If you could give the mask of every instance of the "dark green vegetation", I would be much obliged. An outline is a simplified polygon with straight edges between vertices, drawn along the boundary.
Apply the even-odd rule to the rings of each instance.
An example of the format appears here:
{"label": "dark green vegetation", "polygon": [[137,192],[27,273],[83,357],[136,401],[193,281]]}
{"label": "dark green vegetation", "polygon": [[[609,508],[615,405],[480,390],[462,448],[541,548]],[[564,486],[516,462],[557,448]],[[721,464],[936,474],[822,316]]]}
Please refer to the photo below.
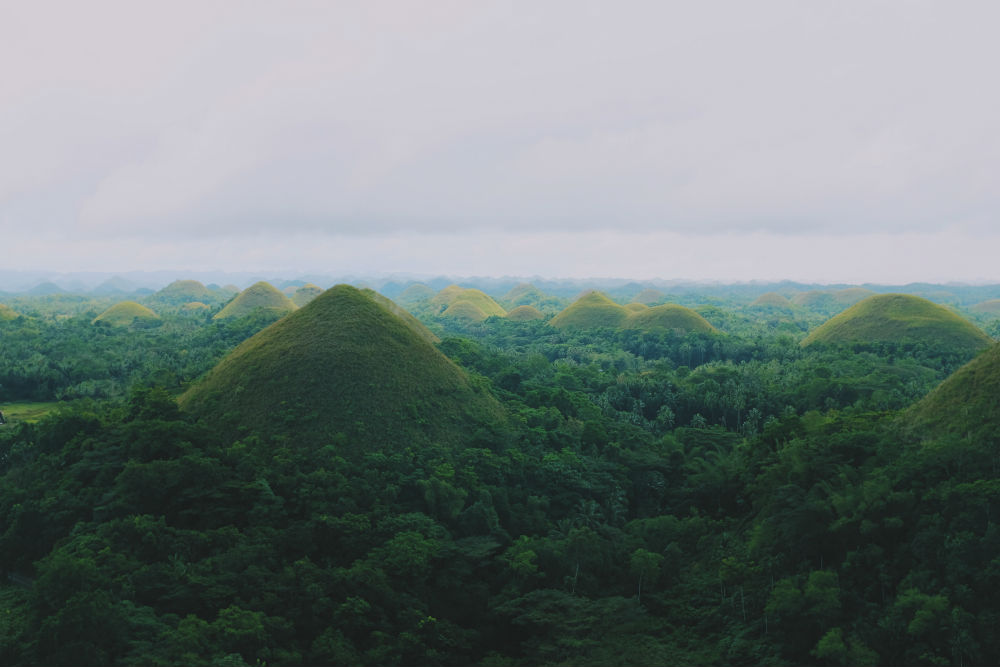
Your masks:
{"label": "dark green vegetation", "polygon": [[0,321],[4,321],[16,319],[18,317],[19,317],[18,313],[6,305],[0,304]]}
{"label": "dark green vegetation", "polygon": [[817,343],[834,344],[912,343],[936,346],[952,350],[975,351],[981,350],[990,344],[990,337],[966,320],[945,308],[920,297],[902,294],[888,294],[868,297],[833,318],[815,330],[803,342],[803,346]]}
{"label": "dark green vegetation", "polygon": [[296,305],[276,288],[268,283],[261,280],[242,291],[220,311],[215,315],[215,319],[239,318],[248,316],[256,312],[262,312],[278,317],[296,309]]}
{"label": "dark green vegetation", "polygon": [[[995,664],[1000,661],[1000,608],[995,593],[1000,549],[998,458],[1000,351],[900,340],[802,347],[800,342],[824,317],[801,306],[777,317],[743,299],[709,295],[688,301],[715,330],[550,327],[544,320],[441,318],[423,297],[422,324],[375,292],[339,286],[273,323],[274,314],[258,310],[243,318],[212,320],[220,305],[191,313],[165,312],[155,327],[94,327],[89,322],[111,303],[70,296],[25,297],[15,305],[25,316],[0,323],[0,410],[17,416],[0,431],[0,664],[349,664],[533,665],[706,664]],[[632,317],[658,311],[595,299]],[[29,402],[60,399],[60,406],[38,405],[28,424]]]}

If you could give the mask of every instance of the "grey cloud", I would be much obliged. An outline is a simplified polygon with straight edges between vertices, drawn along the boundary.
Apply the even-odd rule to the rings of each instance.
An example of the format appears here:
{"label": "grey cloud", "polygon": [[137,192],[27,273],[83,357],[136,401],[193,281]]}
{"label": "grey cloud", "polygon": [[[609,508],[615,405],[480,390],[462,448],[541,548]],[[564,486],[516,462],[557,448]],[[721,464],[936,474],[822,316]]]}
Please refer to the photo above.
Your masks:
{"label": "grey cloud", "polygon": [[761,2],[757,3],[497,3],[329,4],[178,3],[156,8],[101,2],[66,8],[62,22],[50,20],[51,8],[22,4],[17,20],[0,27],[0,58],[19,65],[0,97],[0,218],[4,225],[30,221],[52,232],[93,237],[216,236],[260,231],[311,232],[357,235],[409,231],[626,229],[686,232],[853,232],[991,228],[1000,197],[992,183],[1000,165],[1000,142],[995,131],[1000,95],[990,83],[1000,50],[991,33],[1000,13],[995,4]]}

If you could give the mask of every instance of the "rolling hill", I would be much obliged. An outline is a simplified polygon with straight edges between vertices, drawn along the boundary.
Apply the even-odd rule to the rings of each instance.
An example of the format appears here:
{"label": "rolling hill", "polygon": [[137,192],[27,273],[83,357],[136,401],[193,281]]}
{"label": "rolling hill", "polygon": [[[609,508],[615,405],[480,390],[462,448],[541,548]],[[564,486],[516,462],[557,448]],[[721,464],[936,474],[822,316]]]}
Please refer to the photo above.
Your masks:
{"label": "rolling hill", "polygon": [[763,294],[751,303],[749,307],[758,308],[772,308],[789,309],[794,305],[788,298],[776,292],[769,292]]}
{"label": "rolling hill", "polygon": [[522,305],[514,308],[505,315],[508,320],[521,322],[544,319],[545,315],[535,307],[530,305]]}
{"label": "rolling hill", "polygon": [[996,315],[1000,316],[1000,299],[992,299],[978,303],[970,307],[970,310],[974,312],[990,315]]}
{"label": "rolling hill", "polygon": [[503,410],[490,394],[470,383],[466,374],[409,325],[367,293],[347,285],[336,285],[302,308],[247,339],[179,399],[181,408],[223,428],[292,433],[296,444],[326,444],[339,433],[366,447],[393,447],[399,449],[419,443],[458,443],[466,441],[479,425],[502,423]]}
{"label": "rolling hill", "polygon": [[218,300],[218,296],[197,280],[176,280],[154,294],[149,298],[151,302],[155,302],[180,306],[186,303],[199,301],[206,303]]}
{"label": "rolling hill", "polygon": [[833,344],[872,343],[892,343],[913,342],[944,346],[954,350],[973,352],[981,350],[990,345],[991,339],[971,323],[947,309],[920,297],[903,294],[886,294],[871,296],[845,310],[817,328],[802,341],[803,346],[819,343]]}
{"label": "rolling hill", "polygon": [[659,291],[651,288],[645,288],[636,295],[631,301],[635,303],[639,303],[647,305],[651,305],[662,302],[666,297],[666,295]]}
{"label": "rolling hill", "polygon": [[123,301],[112,306],[93,319],[92,324],[103,324],[111,326],[128,326],[138,322],[151,322],[161,319],[156,313],[147,307],[132,301]]}
{"label": "rolling hill", "polygon": [[21,315],[6,305],[0,304],[0,321],[7,321],[15,319]]}
{"label": "rolling hill", "polygon": [[[431,300],[431,305],[437,309],[437,314],[443,317],[451,317],[469,320],[482,320],[492,316],[506,316],[506,310],[498,303],[482,291],[472,288],[464,288],[457,285],[451,285],[438,292]],[[458,304],[467,304],[473,308]]]}
{"label": "rolling hill", "polygon": [[635,329],[644,331],[669,330],[684,332],[715,332],[715,328],[693,310],[676,304],[667,304],[651,307],[640,304],[619,305],[601,292],[589,291],[551,320],[549,324],[558,328],[592,328],[607,327],[621,329]]}
{"label": "rolling hill", "polygon": [[276,288],[267,282],[261,281],[252,285],[241,292],[212,319],[223,319],[243,317],[257,311],[263,311],[279,316],[287,313],[296,310],[296,305]]}
{"label": "rolling hill", "polygon": [[994,442],[1000,430],[1000,344],[993,344],[990,348],[957,370],[903,415],[903,421],[912,432],[922,439],[951,435],[957,436],[975,442]]}

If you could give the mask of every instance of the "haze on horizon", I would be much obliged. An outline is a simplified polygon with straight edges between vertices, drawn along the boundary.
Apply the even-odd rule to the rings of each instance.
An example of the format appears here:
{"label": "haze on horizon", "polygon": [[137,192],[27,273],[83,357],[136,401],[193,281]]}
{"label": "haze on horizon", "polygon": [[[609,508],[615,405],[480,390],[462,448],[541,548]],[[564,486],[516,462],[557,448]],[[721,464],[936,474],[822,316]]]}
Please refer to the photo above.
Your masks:
{"label": "haze on horizon", "polygon": [[790,279],[823,282],[1000,281],[997,174],[1000,170],[1000,93],[991,83],[1000,48],[993,34],[1000,15],[997,3],[868,2],[630,3],[559,2],[301,3],[180,2],[152,5],[98,0],[91,3],[2,3],[0,58],[7,64],[0,93],[0,227],[3,233],[4,269],[118,270],[195,269],[476,275],[609,276],[714,280]]}

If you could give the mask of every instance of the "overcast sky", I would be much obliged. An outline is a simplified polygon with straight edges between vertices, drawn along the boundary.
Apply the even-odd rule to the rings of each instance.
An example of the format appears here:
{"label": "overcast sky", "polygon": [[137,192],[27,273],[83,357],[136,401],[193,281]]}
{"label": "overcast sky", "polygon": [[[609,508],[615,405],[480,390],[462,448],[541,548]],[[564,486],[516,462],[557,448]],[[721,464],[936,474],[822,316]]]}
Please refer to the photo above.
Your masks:
{"label": "overcast sky", "polygon": [[833,282],[1000,281],[1000,92],[998,85],[1000,2],[770,2],[429,2],[31,2],[0,0],[0,222],[4,268],[81,270],[188,269],[384,272],[747,280],[784,278]]}

